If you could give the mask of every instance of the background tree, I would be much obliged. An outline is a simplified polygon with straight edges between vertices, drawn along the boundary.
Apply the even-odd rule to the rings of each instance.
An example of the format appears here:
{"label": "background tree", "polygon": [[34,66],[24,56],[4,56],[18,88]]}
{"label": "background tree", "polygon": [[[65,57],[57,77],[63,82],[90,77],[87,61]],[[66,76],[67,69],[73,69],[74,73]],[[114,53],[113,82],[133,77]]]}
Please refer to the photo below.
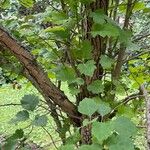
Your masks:
{"label": "background tree", "polygon": [[[73,145],[65,145],[73,150],[74,144],[81,148],[100,149],[125,149],[128,145],[128,149],[135,149],[132,139],[136,131],[136,126],[126,117],[126,110],[130,110],[137,114],[141,106],[143,93],[140,87],[145,86],[148,90],[149,80],[149,43],[148,38],[150,33],[147,34],[149,22],[144,18],[149,18],[149,1],[145,1],[129,0],[125,1],[117,0],[56,0],[52,1],[48,0],[41,1],[27,0],[11,1],[5,0],[1,2],[1,23],[3,27],[0,28],[0,43],[1,65],[3,78],[7,77],[11,82],[19,78],[26,77],[37,89],[42,95],[58,128],[58,132],[63,144],[67,143],[67,134],[70,128],[75,130],[79,129],[80,137],[75,141],[71,140]],[[31,95],[25,95],[20,102],[25,112],[20,115],[28,119],[29,111],[33,111],[38,104],[38,97]],[[41,126],[45,125],[45,120],[43,116],[37,116],[33,122],[37,125],[40,119]],[[66,83],[72,96],[70,100],[61,86]],[[83,144],[93,144],[89,146],[80,146]],[[137,22],[142,20],[143,25],[140,25]],[[144,26],[147,27],[145,31],[141,28]],[[136,98],[139,102],[135,102]]]}

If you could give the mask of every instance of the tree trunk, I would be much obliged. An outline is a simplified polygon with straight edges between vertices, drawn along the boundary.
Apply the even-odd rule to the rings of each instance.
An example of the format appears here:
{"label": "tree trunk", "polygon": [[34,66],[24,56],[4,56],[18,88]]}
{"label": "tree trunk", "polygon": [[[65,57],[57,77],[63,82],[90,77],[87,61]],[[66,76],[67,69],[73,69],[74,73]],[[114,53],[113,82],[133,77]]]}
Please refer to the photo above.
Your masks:
{"label": "tree trunk", "polygon": [[[93,23],[92,17],[91,19],[90,17],[90,13],[93,12],[94,12],[99,9],[103,10],[106,15],[107,15],[108,6],[109,2],[109,0],[95,0],[97,1],[90,3],[92,4],[86,5],[85,4],[86,13],[87,11],[85,18],[86,18],[83,22],[83,32],[84,32],[86,36],[85,35],[85,40],[86,40],[90,41],[93,48],[92,54],[93,56],[93,58],[96,63],[96,69],[92,78],[86,77],[85,82],[86,80],[86,86],[82,87],[85,88],[93,81],[96,80],[101,80],[103,75],[103,69],[99,63],[100,57],[103,54],[105,54],[106,47],[105,45],[105,41],[106,39],[100,36],[99,35],[94,38],[92,37],[90,33],[92,29]],[[89,125],[82,128],[81,129],[81,133],[82,143],[85,144],[91,144],[92,142],[91,129],[91,125]],[[87,95],[87,91],[86,89],[82,89],[83,93],[81,93],[81,100],[86,97],[88,96],[90,97],[93,95],[90,95],[92,93],[88,93]]]}

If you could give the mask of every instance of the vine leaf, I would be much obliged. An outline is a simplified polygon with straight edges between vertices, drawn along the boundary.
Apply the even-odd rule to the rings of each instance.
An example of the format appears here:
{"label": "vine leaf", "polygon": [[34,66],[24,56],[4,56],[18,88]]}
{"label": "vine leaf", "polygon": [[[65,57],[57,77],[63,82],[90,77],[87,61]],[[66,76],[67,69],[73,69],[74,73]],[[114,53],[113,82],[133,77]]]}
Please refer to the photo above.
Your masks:
{"label": "vine leaf", "polygon": [[19,111],[16,115],[15,118],[11,119],[10,123],[11,121],[11,123],[15,123],[28,120],[29,118],[29,114],[27,110],[21,110],[23,111]]}
{"label": "vine leaf", "polygon": [[137,129],[134,123],[131,122],[130,119],[129,119],[125,117],[121,116],[122,117],[118,117],[116,120],[115,119],[113,123],[115,131],[119,133],[119,135],[124,135],[122,136],[130,137],[136,134],[137,130]]}
{"label": "vine leaf", "polygon": [[38,104],[39,103],[39,99],[38,96],[37,96],[30,94],[28,95],[24,95],[24,96],[21,100],[21,104],[23,108],[27,110],[34,111],[34,110]]}
{"label": "vine leaf", "polygon": [[116,135],[118,136],[113,136],[109,139],[109,143],[108,144],[109,150],[135,150],[133,143],[133,140],[132,142],[131,138],[124,136]]}
{"label": "vine leaf", "polygon": [[78,67],[79,71],[83,74],[88,76],[92,76],[94,72],[94,71],[96,68],[94,60],[91,60],[87,61],[87,62],[83,64],[79,64]]}
{"label": "vine leaf", "polygon": [[112,61],[114,60],[105,55],[102,55],[100,61],[100,63],[104,69],[110,69],[114,61]]}
{"label": "vine leaf", "polygon": [[87,89],[93,93],[95,94],[102,93],[104,90],[104,85],[103,85],[101,80],[96,80],[93,82],[89,85],[88,85]]}
{"label": "vine leaf", "polygon": [[108,137],[112,135],[113,131],[113,127],[111,123],[109,122],[94,122],[92,126],[92,134],[100,143],[107,139]]}
{"label": "vine leaf", "polygon": [[35,0],[18,0],[21,5],[23,5],[23,6],[28,8],[33,7],[34,1]]}
{"label": "vine leaf", "polygon": [[111,110],[111,108],[109,104],[105,102],[101,101],[99,105],[99,107],[97,111],[98,111],[98,112],[102,117],[109,113]]}
{"label": "vine leaf", "polygon": [[98,107],[97,103],[93,100],[95,99],[90,98],[86,98],[82,100],[79,104],[78,109],[80,113],[90,116],[95,112],[97,111]]}
{"label": "vine leaf", "polygon": [[35,119],[32,123],[33,125],[38,126],[46,126],[48,119],[46,115],[42,115],[42,116],[37,115],[36,114]]}
{"label": "vine leaf", "polygon": [[96,144],[91,144],[93,145],[83,145],[78,149],[81,150],[102,150],[102,147],[100,145]]}

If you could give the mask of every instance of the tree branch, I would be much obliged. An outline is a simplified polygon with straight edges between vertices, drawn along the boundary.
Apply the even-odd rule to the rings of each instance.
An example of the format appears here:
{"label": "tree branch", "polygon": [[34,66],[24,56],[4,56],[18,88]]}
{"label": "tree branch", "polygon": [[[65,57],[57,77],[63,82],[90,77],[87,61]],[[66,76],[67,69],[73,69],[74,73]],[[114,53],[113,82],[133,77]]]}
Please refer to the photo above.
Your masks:
{"label": "tree branch", "polygon": [[4,107],[13,106],[21,106],[21,104],[10,103],[8,104],[4,104],[0,105],[0,107]]}
{"label": "tree branch", "polygon": [[[117,80],[119,77],[121,72],[121,68],[123,64],[124,59],[123,61],[123,59],[125,54],[126,46],[125,48],[124,44],[121,44],[120,46],[120,50],[118,56],[116,65],[113,72],[113,79]],[[129,23],[130,18],[132,14],[132,10],[136,1],[136,0],[134,2],[134,4],[132,0],[128,0],[126,12],[124,24],[123,28],[124,30],[128,29]]]}
{"label": "tree branch", "polygon": [[78,124],[79,122],[80,121],[76,119],[72,117],[74,116],[80,117],[78,116],[80,116],[77,110],[77,109],[73,103],[69,101],[66,95],[50,81],[47,75],[42,68],[37,62],[36,60],[30,52],[11,36],[10,36],[8,32],[6,31],[1,27],[0,28],[0,42],[3,47],[7,47],[10,51],[19,61],[22,65],[24,69],[23,71],[25,76],[39,91],[42,94],[50,108],[52,104],[59,105],[59,106],[64,112],[68,114],[73,121]]}
{"label": "tree branch", "polygon": [[133,42],[137,42],[142,39],[145,38],[149,37],[150,35],[150,33],[144,35],[142,35],[138,37],[137,36],[133,38]]}

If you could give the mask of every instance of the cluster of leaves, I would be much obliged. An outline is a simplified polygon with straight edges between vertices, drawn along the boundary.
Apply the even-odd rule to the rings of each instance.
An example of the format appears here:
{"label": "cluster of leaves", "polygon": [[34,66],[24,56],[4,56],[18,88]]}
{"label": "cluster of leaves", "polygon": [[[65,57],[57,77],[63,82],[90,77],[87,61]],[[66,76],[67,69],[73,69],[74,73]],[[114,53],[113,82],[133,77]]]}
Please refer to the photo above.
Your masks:
{"label": "cluster of leaves", "polygon": [[[131,120],[125,117],[116,117],[116,118],[110,121],[100,122],[96,121],[97,119],[98,118],[89,121],[88,119],[84,120],[83,125],[83,127],[88,125],[89,124],[91,125],[92,129],[92,145],[81,145],[83,146],[79,147],[79,150],[89,149],[90,150],[95,150],[102,149],[102,150],[106,149],[113,150],[124,150],[126,149],[133,150],[136,148],[135,147],[132,140],[132,136],[134,136],[136,134],[137,130],[136,126],[131,122]],[[80,112],[90,117],[91,117],[91,115],[97,111],[97,112],[103,116],[109,113],[110,112],[110,108],[107,104],[103,102],[103,103],[96,98],[92,99],[85,99],[81,102],[80,103],[78,108]],[[60,150],[64,150],[68,149],[73,150],[75,149],[75,144],[81,139],[79,135],[75,134],[72,138],[73,139],[68,138],[67,143],[67,145],[60,147]]]}
{"label": "cluster of leaves", "polygon": [[[38,114],[34,116],[33,117],[33,112],[37,109],[39,104],[39,100],[40,100],[38,96],[29,94],[30,95],[24,95],[20,101],[20,105],[22,106],[22,110],[18,112],[17,113],[9,122],[11,124],[17,124],[21,122],[28,122],[29,126],[36,127],[42,127],[42,128],[46,126],[48,121],[47,115]],[[14,134],[7,138],[4,145],[2,147],[5,149],[16,149],[17,147],[21,147],[20,148],[24,146],[24,141],[26,141],[28,137],[28,135],[24,133],[23,129],[17,129]]]}
{"label": "cluster of leaves", "polygon": [[[79,23],[84,19],[80,14],[79,9],[80,5],[93,2],[93,0],[79,0],[75,1],[71,0],[65,0],[66,6],[65,10],[69,10],[68,14],[60,9],[60,2],[55,0],[52,7],[48,6],[45,11],[38,13],[32,12],[27,15],[22,15],[18,10],[21,6],[29,12],[36,3],[34,0],[18,0],[18,2],[9,0],[5,0],[1,2],[1,9],[11,8],[7,11],[2,13],[0,23],[11,31],[14,36],[22,42],[43,66],[43,68],[47,70],[49,78],[58,80],[56,81],[66,82],[72,96],[77,97],[80,92],[82,86],[86,86],[89,93],[95,97],[85,98],[79,103],[78,111],[89,118],[83,122],[83,127],[90,123],[92,127],[92,136],[93,144],[89,146],[85,144],[78,149],[99,149],[122,150],[126,149],[133,150],[134,146],[132,140],[132,136],[134,136],[136,131],[135,125],[128,119],[124,117],[116,117],[112,120],[106,121],[107,115],[111,114],[114,108],[117,106],[117,114],[130,118],[135,107],[135,102],[129,106],[118,106],[118,101],[112,101],[112,95],[119,95],[116,99],[120,96],[136,91],[142,83],[150,81],[147,68],[149,67],[150,63],[148,62],[149,54],[141,55],[138,60],[129,60],[124,66],[124,71],[121,80],[117,81],[112,81],[112,72],[116,63],[116,55],[118,55],[119,49],[121,44],[129,48],[129,53],[133,45],[131,38],[131,31],[129,31],[122,29],[123,24],[119,25],[101,10],[97,10],[91,13],[89,17],[93,20],[92,28],[89,34],[94,38],[98,36],[110,40],[110,42],[105,45],[112,45],[106,49],[113,49],[109,54],[109,50],[104,54],[100,56],[99,62],[97,62],[93,59],[92,52],[93,48],[91,44],[88,40],[80,40],[85,38],[82,34],[82,30]],[[23,109],[17,113],[15,117],[11,121],[15,123],[22,121],[26,121],[30,119],[30,115],[36,108],[39,103],[39,98],[33,95],[25,95],[20,101]],[[103,68],[104,72],[103,78],[100,80],[98,79],[93,81],[89,84],[87,84],[85,78],[92,78],[95,70],[97,67],[97,63]],[[31,125],[40,126],[45,126],[47,122],[47,118],[46,115],[36,115]],[[146,7],[145,3],[140,1],[134,5],[133,12],[137,12],[140,10],[147,13],[150,10]],[[121,18],[126,13],[126,2],[122,1],[121,2],[118,7]],[[61,149],[74,149],[74,145],[70,144],[75,144],[80,141],[75,134],[75,139],[70,140],[72,143],[60,148]],[[102,122],[91,120],[92,116],[97,113],[102,118]],[[132,83],[129,85],[129,78]]]}
{"label": "cluster of leaves", "polygon": [[[24,96],[20,101],[21,105],[23,109],[24,110],[19,111],[13,119],[11,119],[11,123],[17,123],[23,121],[28,121],[26,120],[30,119],[30,112],[33,112],[35,110],[39,103],[39,98],[37,96],[33,95],[24,95]],[[47,119],[48,119],[46,115],[36,115],[33,121],[32,120],[32,125],[39,126],[45,126],[47,123]]]}

